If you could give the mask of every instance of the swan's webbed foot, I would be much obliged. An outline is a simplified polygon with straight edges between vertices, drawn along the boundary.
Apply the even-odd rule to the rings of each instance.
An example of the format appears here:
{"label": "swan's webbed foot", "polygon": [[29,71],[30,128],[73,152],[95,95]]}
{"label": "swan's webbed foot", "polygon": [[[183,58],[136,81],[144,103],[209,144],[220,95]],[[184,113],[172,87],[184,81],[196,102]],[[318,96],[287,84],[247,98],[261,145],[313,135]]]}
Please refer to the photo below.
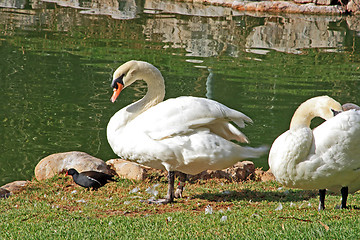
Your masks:
{"label": "swan's webbed foot", "polygon": [[319,204],[318,211],[320,212],[325,209],[325,199],[326,189],[320,189],[319,192]]}
{"label": "swan's webbed foot", "polygon": [[168,174],[168,192],[166,198],[162,199],[150,199],[142,201],[143,202],[147,202],[151,204],[165,204],[172,203],[174,199],[174,184],[175,172],[173,171],[169,171]]}
{"label": "swan's webbed foot", "polygon": [[142,202],[146,202],[150,204],[165,204],[172,203],[173,201],[173,199],[165,198],[157,199],[153,199],[151,198],[147,200],[143,200]]}

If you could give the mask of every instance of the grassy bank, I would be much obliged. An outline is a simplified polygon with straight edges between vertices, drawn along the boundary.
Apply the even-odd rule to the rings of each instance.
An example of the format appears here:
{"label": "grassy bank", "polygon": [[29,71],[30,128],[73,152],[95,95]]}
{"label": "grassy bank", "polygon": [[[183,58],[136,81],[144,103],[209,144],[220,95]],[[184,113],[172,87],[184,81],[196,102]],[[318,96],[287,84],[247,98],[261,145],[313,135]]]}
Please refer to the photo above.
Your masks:
{"label": "grassy bank", "polygon": [[[115,183],[110,183],[97,191],[87,191],[73,184],[70,178],[59,178],[40,182],[34,181],[22,192],[5,199],[0,199],[0,239],[114,239],[263,239],[317,239],[321,238],[342,239],[359,239],[359,211],[355,209],[338,210],[334,207],[340,203],[340,195],[328,195],[326,201],[327,209],[321,213],[317,212],[318,200],[317,191],[306,191],[283,188],[276,182],[262,182],[250,181],[242,183],[231,183],[224,180],[216,180],[198,181],[188,184],[184,193],[185,197],[170,205],[152,205],[139,201],[152,197],[151,191],[145,191],[159,182],[155,181],[145,183],[121,179]],[[166,184],[165,179],[160,179],[160,185],[155,188],[161,197],[165,194]],[[349,195],[349,205],[360,203],[360,194]]]}

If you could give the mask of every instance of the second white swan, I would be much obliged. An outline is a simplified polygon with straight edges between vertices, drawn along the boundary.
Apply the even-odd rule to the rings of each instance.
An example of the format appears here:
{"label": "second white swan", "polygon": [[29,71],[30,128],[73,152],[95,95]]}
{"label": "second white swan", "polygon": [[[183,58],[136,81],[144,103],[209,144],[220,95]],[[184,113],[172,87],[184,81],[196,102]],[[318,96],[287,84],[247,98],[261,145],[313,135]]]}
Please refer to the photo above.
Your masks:
{"label": "second white swan", "polygon": [[[360,189],[360,111],[353,109],[342,112],[342,106],[335,100],[327,96],[313,97],[301,104],[295,112],[290,125],[290,129],[278,137],[272,145],[269,155],[269,166],[277,180],[285,186],[303,189],[319,189],[320,200],[319,211],[325,209],[325,195],[326,189],[337,191],[341,190],[342,196],[342,201],[341,208],[346,208],[346,203],[348,192],[354,192]],[[310,127],[310,122],[315,117],[320,117],[327,120],[313,130]]]}

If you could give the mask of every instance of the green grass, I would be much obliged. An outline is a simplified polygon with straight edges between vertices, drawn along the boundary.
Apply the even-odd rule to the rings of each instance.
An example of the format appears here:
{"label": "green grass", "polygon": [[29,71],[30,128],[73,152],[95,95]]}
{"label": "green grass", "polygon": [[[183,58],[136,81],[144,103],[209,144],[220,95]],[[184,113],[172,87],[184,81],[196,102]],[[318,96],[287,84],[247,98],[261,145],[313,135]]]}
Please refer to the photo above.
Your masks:
{"label": "green grass", "polygon": [[[195,181],[186,185],[183,199],[178,199],[175,203],[167,205],[154,205],[140,202],[140,199],[147,199],[152,196],[144,190],[158,182],[139,182],[121,179],[115,183],[110,183],[97,191],[88,191],[73,184],[70,178],[55,178],[47,181],[32,181],[24,191],[14,195],[9,198],[0,200],[0,239],[162,239],[322,239],[359,239],[359,211],[355,209],[338,210],[334,207],[340,203],[340,196],[328,194],[326,201],[326,210],[320,213],[317,211],[318,201],[317,192],[283,188],[277,182],[265,182],[249,181],[241,183],[233,183],[222,180]],[[160,184],[157,189],[162,197],[166,193],[166,184],[165,179],[161,177]],[[349,195],[349,204],[356,205],[360,199],[360,194]],[[205,214],[205,209],[208,205],[213,209],[212,214]],[[135,187],[140,188],[137,193],[129,193]],[[281,203],[282,209],[276,210]]]}

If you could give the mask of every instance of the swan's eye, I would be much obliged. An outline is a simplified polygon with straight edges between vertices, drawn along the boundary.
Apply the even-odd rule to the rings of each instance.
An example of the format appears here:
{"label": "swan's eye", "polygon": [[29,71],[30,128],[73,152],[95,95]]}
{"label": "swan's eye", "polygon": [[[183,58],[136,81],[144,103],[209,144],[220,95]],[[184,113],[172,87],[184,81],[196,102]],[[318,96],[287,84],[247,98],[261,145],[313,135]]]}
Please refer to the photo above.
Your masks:
{"label": "swan's eye", "polygon": [[332,111],[334,116],[335,116],[340,113],[341,113],[341,111],[337,111],[333,109],[330,110]]}
{"label": "swan's eye", "polygon": [[116,83],[121,83],[119,84],[124,85],[123,80],[123,76],[124,78],[125,74],[122,74],[121,76],[113,80],[111,86],[112,88],[116,89],[118,88],[118,84]]}

